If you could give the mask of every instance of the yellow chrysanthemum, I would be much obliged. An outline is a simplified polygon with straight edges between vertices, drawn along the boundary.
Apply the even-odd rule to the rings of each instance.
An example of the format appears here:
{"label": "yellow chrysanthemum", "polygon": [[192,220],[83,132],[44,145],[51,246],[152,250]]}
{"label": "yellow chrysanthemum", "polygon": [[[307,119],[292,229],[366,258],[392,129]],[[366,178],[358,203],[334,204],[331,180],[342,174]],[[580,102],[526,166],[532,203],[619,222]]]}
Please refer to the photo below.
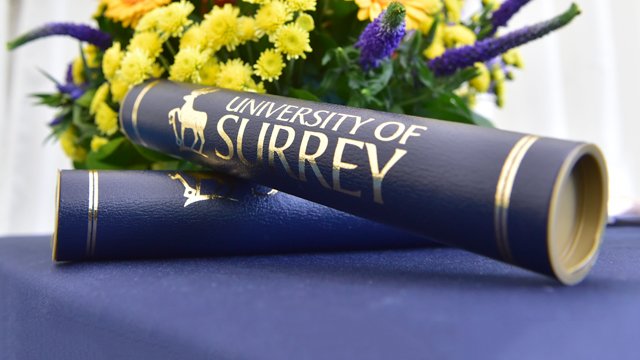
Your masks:
{"label": "yellow chrysanthemum", "polygon": [[171,0],[102,0],[102,2],[106,7],[104,14],[107,18],[120,22],[126,27],[135,27],[142,16],[152,10],[160,6],[165,5],[171,2]]}
{"label": "yellow chrysanthemum", "polygon": [[104,103],[107,99],[109,92],[109,84],[105,82],[97,89],[91,102],[90,107],[90,114],[92,115],[96,113],[97,109],[101,103]]}
{"label": "yellow chrysanthemum", "polygon": [[496,65],[492,68],[491,75],[495,85],[496,103],[500,108],[504,105],[505,91],[505,84],[506,76],[504,72],[499,65]]}
{"label": "yellow chrysanthemum", "polygon": [[292,11],[315,11],[316,9],[316,0],[288,0],[288,2],[287,3]]}
{"label": "yellow chrysanthemum", "polygon": [[63,151],[72,161],[81,162],[86,159],[86,150],[81,147],[76,145],[77,137],[76,133],[73,127],[69,126],[66,131],[62,133],[59,139],[61,147]]}
{"label": "yellow chrysanthemum", "polygon": [[220,47],[225,47],[232,52],[239,43],[238,24],[238,19],[239,9],[227,3],[223,7],[215,6],[205,17],[201,25],[207,35],[209,46],[213,51],[217,51]]}
{"label": "yellow chrysanthemum", "polygon": [[524,62],[520,52],[516,49],[511,49],[503,54],[502,57],[503,60],[506,64],[514,66],[518,68],[523,68],[524,66]]}
{"label": "yellow chrysanthemum", "polygon": [[98,57],[99,50],[96,46],[92,45],[88,45],[83,48],[83,52],[87,66],[91,68],[95,68],[99,66]]}
{"label": "yellow chrysanthemum", "polygon": [[489,89],[491,82],[491,78],[490,73],[487,67],[482,63],[473,64],[479,72],[479,75],[469,81],[469,85],[475,89],[480,92],[485,92]]}
{"label": "yellow chrysanthemum", "polygon": [[313,50],[310,46],[309,33],[296,24],[287,24],[278,29],[274,36],[275,40],[274,42],[276,49],[285,55],[287,59],[296,59],[300,57],[306,58],[305,52],[310,52]]}
{"label": "yellow chrysanthemum", "polygon": [[106,79],[110,81],[112,80],[120,66],[121,60],[124,55],[121,50],[121,46],[119,42],[114,42],[110,48],[105,51],[102,62],[102,67],[103,73]]}
{"label": "yellow chrysanthemum", "polygon": [[163,42],[159,35],[154,32],[143,32],[141,33],[136,33],[131,40],[129,46],[129,50],[136,49],[140,49],[146,51],[149,56],[154,59],[162,52],[162,48]]}
{"label": "yellow chrysanthemum", "polygon": [[97,136],[93,136],[91,141],[90,144],[91,151],[96,152],[102,147],[108,143],[109,141],[107,138],[99,136],[95,135]]}
{"label": "yellow chrysanthemum", "polygon": [[315,25],[314,20],[312,16],[306,13],[301,13],[296,20],[296,24],[302,28],[304,30],[310,32],[315,29]]}
{"label": "yellow chrysanthemum", "polygon": [[118,75],[121,80],[129,85],[136,85],[146,80],[153,69],[152,68],[154,61],[147,52],[139,48],[135,48],[127,52],[122,59],[120,71],[118,71]]}
{"label": "yellow chrysanthemum", "polygon": [[164,7],[159,7],[145,14],[141,18],[138,23],[135,27],[135,31],[138,32],[156,31],[161,18],[165,15]]}
{"label": "yellow chrysanthemum", "polygon": [[264,4],[258,9],[255,16],[256,24],[260,36],[266,33],[266,34],[270,36],[275,33],[278,29],[288,21],[292,19],[292,14],[284,1],[275,0]]}
{"label": "yellow chrysanthemum", "polygon": [[205,48],[207,45],[207,36],[201,26],[195,25],[189,28],[180,39],[180,48],[185,48],[189,47],[198,48],[196,47]]}
{"label": "yellow chrysanthemum", "polygon": [[72,75],[73,83],[77,85],[82,85],[85,81],[84,67],[84,63],[82,59],[82,57],[76,57],[72,63]]}
{"label": "yellow chrysanthemum", "polygon": [[496,10],[500,7],[500,1],[498,0],[482,0],[482,4],[491,8],[491,10],[495,11]]}
{"label": "yellow chrysanthemum", "polygon": [[215,57],[210,57],[205,64],[201,67],[199,77],[200,75],[200,84],[210,86],[215,86],[217,77],[220,69],[220,65]]}
{"label": "yellow chrysanthemum", "polygon": [[124,97],[131,86],[127,83],[123,81],[116,77],[110,84],[110,91],[112,95],[113,100],[117,102],[121,102],[124,98]]}
{"label": "yellow chrysanthemum", "polygon": [[198,48],[187,47],[180,50],[175,56],[174,63],[170,68],[169,73],[169,79],[175,81],[199,83],[200,81],[200,70],[207,60],[209,53],[208,51],[203,52]]}
{"label": "yellow chrysanthemum", "polygon": [[244,43],[248,41],[254,41],[258,40],[258,32],[256,26],[256,22],[254,18],[246,16],[241,16],[238,20],[238,37],[240,43]]}
{"label": "yellow chrysanthemum", "polygon": [[149,74],[152,78],[160,78],[165,72],[165,68],[159,64],[157,63],[153,63],[150,71]]}
{"label": "yellow chrysanthemum", "polygon": [[96,112],[95,121],[97,126],[101,133],[110,136],[114,134],[118,131],[118,114],[113,110],[105,103],[101,103],[98,107]]}
{"label": "yellow chrysanthemum", "polygon": [[250,66],[242,61],[241,59],[235,58],[236,59],[231,59],[220,65],[219,71],[216,80],[216,86],[234,90],[244,90],[251,81],[252,70]]}
{"label": "yellow chrysanthemum", "polygon": [[367,20],[371,21],[379,16],[382,11],[391,3],[391,0],[355,0],[356,5],[360,8],[357,14],[357,18],[362,21]]}
{"label": "yellow chrysanthemum", "polygon": [[463,5],[461,1],[459,0],[443,0],[447,13],[448,21],[450,22],[459,23],[461,18],[462,5]]}
{"label": "yellow chrysanthemum", "polygon": [[163,8],[162,7],[163,14],[158,20],[156,26],[158,31],[165,37],[178,37],[182,35],[186,27],[190,25],[193,22],[187,17],[194,11],[194,5],[183,0],[182,1],[173,3]]}
{"label": "yellow chrysanthemum", "polygon": [[262,82],[256,83],[253,79],[249,79],[251,80],[246,85],[243,90],[245,91],[257,93],[262,94],[266,93],[266,89],[264,87],[264,83]]}
{"label": "yellow chrysanthemum", "polygon": [[255,74],[261,78],[262,80],[271,82],[278,79],[282,73],[285,66],[281,54],[273,49],[268,49],[263,51],[259,58],[254,66]]}
{"label": "yellow chrysanthemum", "polygon": [[474,32],[465,26],[461,25],[454,25],[445,27],[443,35],[444,42],[447,47],[455,47],[467,45],[472,45],[476,40],[476,36]]}

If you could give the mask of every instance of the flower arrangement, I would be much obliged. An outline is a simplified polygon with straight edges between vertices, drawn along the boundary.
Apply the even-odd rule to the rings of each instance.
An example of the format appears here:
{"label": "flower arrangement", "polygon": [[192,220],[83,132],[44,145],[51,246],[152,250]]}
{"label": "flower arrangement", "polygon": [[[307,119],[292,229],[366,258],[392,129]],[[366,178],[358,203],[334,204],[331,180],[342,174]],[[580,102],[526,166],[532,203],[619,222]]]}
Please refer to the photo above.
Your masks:
{"label": "flower arrangement", "polygon": [[54,35],[70,36],[81,42],[79,54],[70,64],[64,82],[48,75],[56,87],[55,92],[35,95],[41,103],[58,109],[57,116],[48,124],[75,168],[118,169],[191,169],[197,166],[133,145],[118,130],[118,107],[129,88],[151,78],[164,78],[237,90],[276,94],[304,99],[322,101],[486,126],[491,123],[472,111],[477,93],[493,94],[499,107],[504,103],[505,81],[512,79],[514,69],[522,67],[523,62],[517,47],[566,25],[581,12],[576,5],[552,19],[501,36],[501,28],[530,0],[483,0],[481,6],[469,16],[463,16],[464,0],[199,0],[101,0],[94,16],[97,26],[52,22],[23,35],[8,44],[10,50],[33,40]]}

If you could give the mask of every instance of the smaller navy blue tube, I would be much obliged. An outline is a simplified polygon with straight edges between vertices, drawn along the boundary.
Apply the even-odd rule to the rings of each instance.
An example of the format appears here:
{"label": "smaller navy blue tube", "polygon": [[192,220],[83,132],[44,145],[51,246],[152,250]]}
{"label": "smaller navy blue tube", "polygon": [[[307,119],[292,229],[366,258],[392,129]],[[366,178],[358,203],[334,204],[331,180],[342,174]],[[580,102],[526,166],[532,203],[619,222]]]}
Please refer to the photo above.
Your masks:
{"label": "smaller navy blue tube", "polygon": [[78,260],[211,256],[281,253],[317,251],[336,251],[426,246],[434,244],[422,237],[338,211],[331,208],[245,181],[213,173],[168,172],[164,171],[91,171],[69,170],[60,172],[56,231],[53,243],[53,259],[57,261],[74,261]]}

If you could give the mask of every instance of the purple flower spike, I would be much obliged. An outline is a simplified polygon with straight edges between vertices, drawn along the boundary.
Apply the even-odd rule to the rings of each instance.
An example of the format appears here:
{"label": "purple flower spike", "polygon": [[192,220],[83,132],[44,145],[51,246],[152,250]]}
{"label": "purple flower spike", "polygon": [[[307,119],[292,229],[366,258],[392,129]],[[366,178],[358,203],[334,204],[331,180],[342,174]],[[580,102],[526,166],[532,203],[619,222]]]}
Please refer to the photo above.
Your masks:
{"label": "purple flower spike", "polygon": [[85,91],[82,87],[77,86],[72,83],[69,83],[65,84],[57,84],[56,86],[59,92],[65,94],[69,95],[70,98],[75,101],[83,95],[84,95]]}
{"label": "purple flower spike", "polygon": [[73,63],[69,63],[68,67],[67,65],[67,70],[65,75],[65,79],[66,83],[73,83]]}
{"label": "purple flower spike", "polygon": [[517,30],[499,38],[489,38],[478,42],[473,45],[449,49],[442,55],[430,61],[428,65],[435,74],[439,76],[445,76],[450,75],[461,69],[472,66],[477,62],[485,62],[511,49],[541,37],[570,23],[576,16],[580,14],[580,10],[576,4],[572,4],[570,8],[564,13],[550,20]]}
{"label": "purple flower spike", "polygon": [[64,120],[64,116],[62,115],[58,115],[60,116],[57,116],[48,123],[49,126],[52,127],[58,125]]}
{"label": "purple flower spike", "polygon": [[375,19],[364,29],[355,45],[355,47],[360,49],[360,65],[365,71],[378,67],[383,60],[389,58],[393,52],[398,46],[405,34],[405,9],[400,3],[394,2]]}
{"label": "purple flower spike", "polygon": [[500,27],[506,26],[508,22],[523,6],[527,4],[530,0],[505,0],[502,4],[492,15],[491,20],[492,25],[492,29],[489,35],[495,34],[496,30]]}
{"label": "purple flower spike", "polygon": [[99,30],[83,24],[63,23],[48,23],[41,27],[35,29],[11,41],[7,45],[8,49],[12,50],[18,47],[34,40],[55,35],[64,35],[69,36],[84,42],[92,44],[104,50],[110,47],[112,43],[112,40],[110,35]]}

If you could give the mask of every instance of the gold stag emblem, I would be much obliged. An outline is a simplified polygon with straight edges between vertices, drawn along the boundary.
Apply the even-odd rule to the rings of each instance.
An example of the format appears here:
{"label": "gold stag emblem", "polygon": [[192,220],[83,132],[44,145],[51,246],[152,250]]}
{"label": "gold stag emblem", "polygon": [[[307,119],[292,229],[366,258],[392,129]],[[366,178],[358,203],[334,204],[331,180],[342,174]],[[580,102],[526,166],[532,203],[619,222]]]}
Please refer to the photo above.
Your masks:
{"label": "gold stag emblem", "polygon": [[[218,89],[209,88],[207,89],[198,89],[193,91],[188,95],[184,96],[185,103],[179,108],[175,108],[169,111],[168,116],[169,124],[173,127],[176,143],[180,148],[180,150],[187,150],[192,151],[205,157],[209,157],[203,153],[203,149],[205,142],[204,132],[208,119],[206,112],[200,111],[194,109],[194,102],[199,96],[217,91]],[[190,147],[186,147],[184,143],[185,129],[190,129],[194,135],[194,141]],[[180,134],[178,134],[176,119],[180,124]],[[200,143],[198,151],[196,149],[196,143]]]}
{"label": "gold stag emblem", "polygon": [[[178,180],[185,188],[183,195],[187,200],[185,201],[184,208],[196,202],[215,199],[225,199],[235,201],[239,201],[231,197],[231,193],[234,191],[233,186],[224,181],[225,180],[212,174],[194,173],[190,173],[190,177],[195,178],[195,185],[192,187],[182,174],[178,173],[168,175],[173,180]],[[202,191],[203,180],[210,181],[216,191],[221,190],[219,194],[213,192],[209,194],[203,194]]]}

